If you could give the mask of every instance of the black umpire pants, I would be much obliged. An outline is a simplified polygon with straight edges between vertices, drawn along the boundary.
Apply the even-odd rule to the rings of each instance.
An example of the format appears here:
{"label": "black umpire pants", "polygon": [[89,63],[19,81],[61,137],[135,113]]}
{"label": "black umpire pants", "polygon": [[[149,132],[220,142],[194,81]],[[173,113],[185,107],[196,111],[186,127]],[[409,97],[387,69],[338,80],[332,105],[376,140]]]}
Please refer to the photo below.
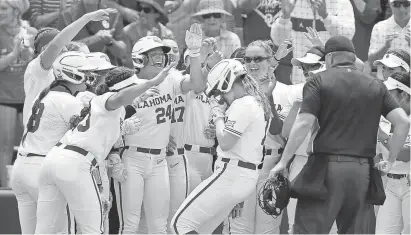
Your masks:
{"label": "black umpire pants", "polygon": [[293,229],[295,234],[328,234],[335,220],[336,221],[339,234],[367,234],[374,233],[375,229],[375,221],[374,206],[366,201],[366,196],[369,184],[370,175],[368,159],[335,155],[331,156],[321,156],[328,157],[325,174],[325,179],[324,183],[328,192],[325,200],[302,197],[298,198],[296,209],[294,227]]}

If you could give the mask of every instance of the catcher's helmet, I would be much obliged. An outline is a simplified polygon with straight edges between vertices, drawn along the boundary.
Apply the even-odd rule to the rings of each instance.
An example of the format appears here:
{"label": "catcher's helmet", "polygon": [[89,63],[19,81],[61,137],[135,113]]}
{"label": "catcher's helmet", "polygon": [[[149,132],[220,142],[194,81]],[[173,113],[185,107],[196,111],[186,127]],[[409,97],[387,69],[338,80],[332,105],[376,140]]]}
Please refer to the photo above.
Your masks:
{"label": "catcher's helmet", "polygon": [[263,186],[260,190],[258,194],[258,199],[259,205],[266,214],[274,216],[279,216],[282,212],[287,206],[289,202],[290,198],[290,183],[287,178],[280,174],[275,177],[276,178],[269,179],[265,182]]}
{"label": "catcher's helmet", "polygon": [[245,67],[239,61],[232,59],[226,59],[217,63],[211,70],[208,75],[207,80],[207,87],[205,93],[208,97],[215,95],[215,92],[220,93],[228,93],[231,89],[235,81],[239,76],[247,74]]}
{"label": "catcher's helmet", "polygon": [[70,52],[65,52],[59,55],[53,63],[52,68],[53,66],[53,72],[57,80],[64,80],[74,84],[80,84],[84,82],[86,78],[83,71],[92,70],[96,68],[96,66],[91,65],[87,59],[85,52],[72,51]]}

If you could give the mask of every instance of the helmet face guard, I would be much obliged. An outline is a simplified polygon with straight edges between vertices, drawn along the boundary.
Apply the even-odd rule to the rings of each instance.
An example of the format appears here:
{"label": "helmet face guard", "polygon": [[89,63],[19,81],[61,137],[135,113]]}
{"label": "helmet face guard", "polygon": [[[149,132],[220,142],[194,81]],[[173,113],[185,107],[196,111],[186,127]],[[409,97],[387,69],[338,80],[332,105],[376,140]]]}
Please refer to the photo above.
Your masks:
{"label": "helmet face guard", "polygon": [[288,179],[282,175],[278,175],[274,178],[268,179],[260,190],[258,194],[258,201],[259,205],[265,213],[274,217],[279,216],[289,203],[291,190],[290,187],[290,183]]}
{"label": "helmet face guard", "polygon": [[221,61],[214,66],[209,73],[207,79],[207,87],[205,93],[208,97],[224,94],[230,91],[235,81],[240,77],[247,74],[245,67],[239,61],[232,59],[227,59]]}
{"label": "helmet face guard", "polygon": [[61,54],[57,58],[53,63],[53,72],[57,79],[66,81],[75,84],[81,84],[86,81],[86,76],[84,71],[88,71],[95,70],[96,66],[91,65],[83,52],[71,51],[73,52],[66,52]]}

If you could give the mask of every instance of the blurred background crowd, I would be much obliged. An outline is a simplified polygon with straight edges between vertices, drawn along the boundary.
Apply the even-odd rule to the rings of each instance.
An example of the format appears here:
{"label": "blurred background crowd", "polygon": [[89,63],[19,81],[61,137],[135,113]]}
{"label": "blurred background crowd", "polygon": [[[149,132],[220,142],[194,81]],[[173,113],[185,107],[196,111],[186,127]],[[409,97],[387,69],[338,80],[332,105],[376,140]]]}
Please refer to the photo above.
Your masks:
{"label": "blurred background crowd", "polygon": [[34,37],[40,28],[49,27],[62,29],[86,13],[108,7],[117,9],[117,13],[112,15],[107,22],[92,22],[82,29],[75,39],[87,45],[91,52],[104,52],[109,56],[113,64],[132,68],[132,62],[130,56],[132,47],[137,40],[148,35],[156,35],[163,39],[172,39],[178,44],[172,45],[176,58],[180,62],[179,66],[183,66],[187,57],[184,53],[185,49],[185,33],[193,22],[200,22],[203,26],[204,37],[213,37],[217,39],[218,50],[222,52],[224,58],[228,58],[238,48],[245,46],[256,40],[272,40],[277,47],[286,39],[291,39],[294,49],[287,57],[283,58],[275,72],[277,80],[286,84],[297,84],[306,81],[300,69],[291,65],[291,57],[302,57],[311,48],[311,41],[306,38],[307,26],[315,29],[321,39],[325,41],[332,36],[341,35],[351,38],[355,46],[358,58],[365,62],[364,72],[377,73],[373,62],[382,58],[389,49],[402,49],[409,52],[410,48],[409,34],[410,1],[405,0],[224,0],[51,0],[0,0],[0,160],[1,186],[6,186],[6,165],[11,165],[15,151],[14,146],[18,146],[22,132],[21,115],[24,98],[23,83],[23,75],[27,64],[32,58]]}

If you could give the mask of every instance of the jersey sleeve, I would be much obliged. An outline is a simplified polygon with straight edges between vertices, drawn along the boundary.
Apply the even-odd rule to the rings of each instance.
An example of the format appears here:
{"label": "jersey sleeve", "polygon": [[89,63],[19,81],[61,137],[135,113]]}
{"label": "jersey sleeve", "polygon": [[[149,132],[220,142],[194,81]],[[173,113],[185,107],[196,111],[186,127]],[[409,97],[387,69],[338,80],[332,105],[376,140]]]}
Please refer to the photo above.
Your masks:
{"label": "jersey sleeve", "polygon": [[233,103],[227,116],[226,119],[224,131],[225,131],[238,137],[241,137],[244,132],[249,125],[250,125],[254,118],[254,113],[255,115],[254,108],[259,105],[255,103],[257,102],[251,102],[247,100],[249,102],[242,102],[246,100],[241,100],[241,102],[239,102]]}
{"label": "jersey sleeve", "polygon": [[91,103],[91,107],[98,112],[101,113],[109,112],[110,111],[106,109],[106,106],[105,106],[108,99],[116,93],[113,92],[107,92],[107,93],[97,96],[93,98],[92,97]]}
{"label": "jersey sleeve", "polygon": [[26,69],[24,76],[24,90],[26,95],[32,91],[37,89],[39,92],[48,86],[52,83],[52,79],[50,82],[49,75],[50,69],[47,70],[43,68],[42,64],[41,66],[41,60],[39,55],[38,57],[31,61]]}
{"label": "jersey sleeve", "polygon": [[303,99],[300,111],[300,113],[308,113],[312,114],[317,117],[319,113],[321,104],[320,101],[320,91],[321,85],[320,80],[320,76],[316,75],[316,76],[308,81],[307,82],[304,86],[303,91]]}

